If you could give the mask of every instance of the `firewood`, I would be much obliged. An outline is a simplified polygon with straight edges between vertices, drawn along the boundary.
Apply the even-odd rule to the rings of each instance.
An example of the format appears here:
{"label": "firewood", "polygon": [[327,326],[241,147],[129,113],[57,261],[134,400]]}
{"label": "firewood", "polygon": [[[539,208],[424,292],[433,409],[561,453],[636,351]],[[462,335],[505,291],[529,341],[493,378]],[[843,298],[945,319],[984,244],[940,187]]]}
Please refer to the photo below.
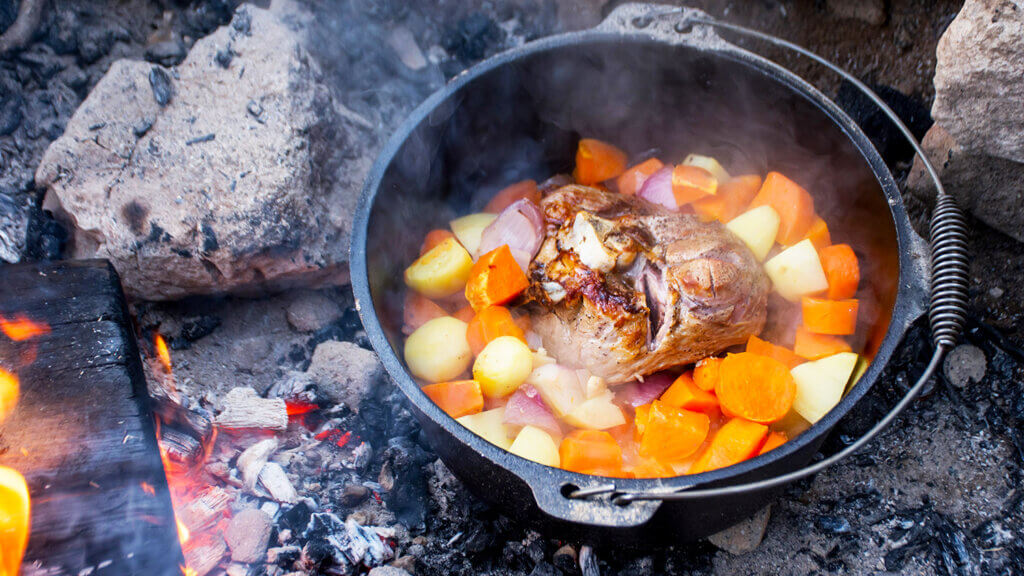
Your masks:
{"label": "firewood", "polygon": [[176,511],[176,515],[191,533],[198,533],[215,524],[224,514],[235,498],[223,488],[212,486],[203,493],[200,497],[193,500]]}
{"label": "firewood", "polygon": [[223,399],[224,409],[216,419],[216,424],[221,427],[235,429],[264,429],[281,431],[287,428],[288,421],[287,410],[283,399],[269,399],[260,397],[253,388],[239,387],[231,390]]}
{"label": "firewood", "polygon": [[274,437],[259,441],[248,448],[237,458],[237,467],[242,477],[245,487],[251,491],[255,486],[259,478],[261,472],[268,459],[278,449],[278,440]]}
{"label": "firewood", "polygon": [[187,567],[193,570],[196,576],[204,576],[216,567],[227,552],[227,546],[223,539],[217,538],[212,543],[192,548],[185,555],[185,559]]}
{"label": "firewood", "polygon": [[275,501],[286,503],[294,503],[298,501],[298,496],[296,490],[287,476],[283,468],[279,464],[272,462],[268,462],[264,466],[259,475],[259,481],[262,486],[270,495]]}

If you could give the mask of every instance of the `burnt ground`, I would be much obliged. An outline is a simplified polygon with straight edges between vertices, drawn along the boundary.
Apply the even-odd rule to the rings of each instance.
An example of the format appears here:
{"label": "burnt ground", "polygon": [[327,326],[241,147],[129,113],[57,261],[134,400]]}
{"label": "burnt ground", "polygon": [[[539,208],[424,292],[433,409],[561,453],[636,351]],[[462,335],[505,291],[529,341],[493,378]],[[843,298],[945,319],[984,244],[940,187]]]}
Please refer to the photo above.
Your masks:
{"label": "burnt ground", "polygon": [[[815,478],[794,485],[774,505],[764,541],[755,552],[736,557],[707,543],[689,544],[647,555],[607,549],[594,550],[600,574],[778,573],[1024,574],[1024,497],[1019,489],[1024,461],[1024,252],[1018,243],[974,221],[972,243],[972,306],[967,341],[983,350],[988,365],[980,382],[960,386],[943,375],[914,407],[864,453]],[[176,58],[174,45],[153,46],[164,39],[184,45],[228,19],[231,7],[222,3],[159,4],[89,0],[71,6],[56,2],[27,51],[0,60],[0,213],[28,208],[33,217],[26,258],[59,257],[62,231],[40,211],[30,176],[46,145],[60,134],[68,117],[115,58],[127,57]],[[310,32],[319,47],[315,50],[340,101],[378,125],[382,139],[416,103],[464,67],[503,48],[561,28],[555,6],[536,2],[443,2],[428,15],[415,3],[385,0],[362,3],[312,1],[319,16]],[[560,542],[543,539],[477,500],[436,464],[397,392],[383,385],[371,402],[378,409],[360,412],[367,430],[377,430],[391,447],[380,446],[370,471],[398,460],[405,463],[385,504],[402,505],[409,532],[398,548],[416,557],[416,574],[559,574],[579,571],[555,558]],[[935,43],[959,7],[954,1],[890,0],[881,25],[835,17],[825,2],[715,2],[693,1],[713,14],[789,38],[831,58],[878,87],[919,133],[927,128]],[[230,382],[263,389],[284,370],[304,367],[318,338],[360,340],[347,293],[332,294],[349,311],[331,327],[315,335],[293,333],[283,318],[289,295],[255,301],[231,299],[139,307],[143,328],[155,328],[147,319],[165,319],[163,330],[177,333],[186,318],[205,318],[212,330],[174,351],[182,376],[214,391]],[[881,382],[831,438],[827,451],[841,447],[887,409],[911,383],[927,357],[927,332],[921,327],[911,334]],[[419,72],[406,71],[392,54],[380,50],[382,30],[395,22],[406,25],[423,46],[442,45],[449,56]],[[803,63],[787,62],[799,73],[825,86],[869,125],[873,118],[840,86]],[[897,167],[907,167],[907,154],[882,129],[872,132]],[[918,199],[906,199],[922,232],[928,206]],[[239,342],[262,335],[274,338],[268,348],[255,350]],[[9,3],[0,2],[0,27],[9,22]],[[599,9],[574,21],[574,25],[599,17]]]}

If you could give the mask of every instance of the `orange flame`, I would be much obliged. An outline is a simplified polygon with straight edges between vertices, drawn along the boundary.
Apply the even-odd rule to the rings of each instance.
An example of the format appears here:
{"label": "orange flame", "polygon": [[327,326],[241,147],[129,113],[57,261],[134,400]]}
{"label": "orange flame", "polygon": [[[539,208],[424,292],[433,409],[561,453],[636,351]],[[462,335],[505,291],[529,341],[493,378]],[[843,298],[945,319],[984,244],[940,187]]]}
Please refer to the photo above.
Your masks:
{"label": "orange flame", "polygon": [[191,536],[188,528],[180,519],[176,519],[178,535],[180,543],[184,546],[189,540]]}
{"label": "orange flame", "polygon": [[158,359],[168,373],[172,373],[172,367],[170,353],[167,345],[163,337],[158,333],[155,337],[155,347]]}
{"label": "orange flame", "polygon": [[154,486],[148,483],[143,481],[140,485],[143,492],[150,496],[155,496],[155,490]]}
{"label": "orange flame", "polygon": [[27,484],[23,476],[15,470],[0,465],[0,552],[0,573],[14,575],[19,573],[22,558],[29,538],[30,524],[30,502]]}
{"label": "orange flame", "polygon": [[180,567],[182,571],[183,576],[199,576],[196,570],[192,568],[182,565]]}
{"label": "orange flame", "polygon": [[12,412],[18,401],[19,395],[19,383],[16,376],[0,367],[0,422],[4,421],[8,415]]}
{"label": "orange flame", "polygon": [[50,327],[43,323],[38,323],[31,320],[22,314],[17,314],[14,319],[10,319],[0,316],[0,330],[12,340],[18,342],[26,340],[42,335],[50,333]]}

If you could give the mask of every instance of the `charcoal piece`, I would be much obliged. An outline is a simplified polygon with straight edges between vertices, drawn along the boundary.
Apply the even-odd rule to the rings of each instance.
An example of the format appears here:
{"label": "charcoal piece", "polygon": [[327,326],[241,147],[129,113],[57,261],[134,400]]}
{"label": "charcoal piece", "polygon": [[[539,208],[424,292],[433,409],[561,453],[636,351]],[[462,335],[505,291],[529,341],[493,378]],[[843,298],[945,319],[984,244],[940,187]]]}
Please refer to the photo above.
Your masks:
{"label": "charcoal piece", "polygon": [[495,51],[505,39],[505,33],[494,20],[481,13],[475,13],[461,20],[451,29],[446,32],[442,39],[442,45],[447,52],[464,64],[469,64],[480,60],[490,53]]}
{"label": "charcoal piece", "polygon": [[155,101],[162,107],[166,106],[171,100],[173,91],[170,77],[164,69],[157,66],[151,68],[148,77]]}
{"label": "charcoal piece", "polygon": [[393,487],[385,493],[384,498],[388,508],[394,512],[397,520],[408,528],[413,529],[423,526],[426,514],[428,489],[424,466],[434,458],[407,437],[392,438],[384,452],[384,458],[389,466],[394,479]]}
{"label": "charcoal piece", "polygon": [[182,62],[187,55],[185,47],[180,41],[174,40],[169,40],[156,43],[146,48],[145,57],[147,61],[167,67],[174,66]]}
{"label": "charcoal piece", "polygon": [[586,545],[581,547],[579,558],[579,565],[582,576],[600,576],[600,570],[597,558],[592,548]]}
{"label": "charcoal piece", "polygon": [[21,90],[16,81],[8,81],[0,76],[0,136],[5,136],[14,132],[22,122],[23,114],[24,100],[21,95]]}
{"label": "charcoal piece", "polygon": [[255,100],[251,100],[247,105],[247,112],[252,116],[258,121],[262,123],[263,121],[261,117],[264,111],[263,106]]}
{"label": "charcoal piece", "polygon": [[[872,140],[887,163],[904,162],[913,158],[914,153],[913,149],[895,125],[881,110],[853,85],[845,81],[841,84],[836,97],[836,103],[847,112]],[[919,99],[904,94],[894,88],[883,85],[870,86],[910,129],[917,139],[921,139],[933,123],[927,104]]]}
{"label": "charcoal piece", "polygon": [[77,52],[79,43],[79,33],[84,28],[81,23],[75,7],[61,3],[56,3],[51,7],[53,11],[44,41],[48,45],[58,54],[72,54]]}
{"label": "charcoal piece", "polygon": [[216,52],[213,60],[221,67],[225,69],[229,68],[234,56],[234,53],[229,46]]}
{"label": "charcoal piece", "polygon": [[850,532],[851,528],[850,522],[844,517],[829,515],[823,515],[815,518],[815,524],[819,529],[831,534],[844,534]]}
{"label": "charcoal piece", "polygon": [[209,335],[221,325],[222,321],[218,316],[211,314],[185,320],[182,326],[180,336],[191,343]]}
{"label": "charcoal piece", "polygon": [[132,126],[133,133],[137,138],[141,138],[143,136],[152,128],[153,124],[153,119],[149,118],[142,118]]}
{"label": "charcoal piece", "polygon": [[536,564],[529,574],[531,576],[558,576],[559,570],[553,565],[545,561],[541,561]]}
{"label": "charcoal piece", "polygon": [[301,501],[290,508],[282,514],[279,523],[282,528],[298,533],[305,531],[310,522],[311,516],[314,511],[306,501]]}
{"label": "charcoal piece", "polygon": [[231,23],[232,28],[236,31],[247,36],[251,35],[251,23],[252,19],[249,11],[244,9],[239,9],[235,15]]}
{"label": "charcoal piece", "polygon": [[552,560],[553,565],[566,574],[576,574],[577,558],[576,552],[572,545],[566,544],[559,548],[553,555]]}
{"label": "charcoal piece", "polygon": [[30,213],[30,217],[26,233],[26,254],[31,260],[44,261],[56,260],[62,257],[67,242],[68,236],[66,228],[57,220],[53,216],[52,212],[45,210],[33,209]]}

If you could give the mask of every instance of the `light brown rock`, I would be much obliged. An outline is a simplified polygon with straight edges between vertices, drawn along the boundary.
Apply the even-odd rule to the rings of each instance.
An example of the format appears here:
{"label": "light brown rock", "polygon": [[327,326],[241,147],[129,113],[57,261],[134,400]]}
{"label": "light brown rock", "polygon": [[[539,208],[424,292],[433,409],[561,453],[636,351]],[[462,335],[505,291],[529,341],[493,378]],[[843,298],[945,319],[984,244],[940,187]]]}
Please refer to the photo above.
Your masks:
{"label": "light brown rock", "polygon": [[286,311],[287,322],[298,332],[314,332],[327,326],[341,317],[344,311],[334,300],[323,294],[318,292],[307,291],[300,294],[290,303]]}
{"label": "light brown rock", "polygon": [[383,376],[383,367],[375,353],[348,342],[327,341],[318,345],[314,352],[307,372],[317,384],[332,400],[345,404],[358,413],[360,402],[370,394],[376,384]]}
{"label": "light brown rock", "polygon": [[252,563],[265,561],[270,536],[272,529],[272,519],[263,511],[256,509],[247,509],[236,514],[230,521],[224,534],[227,544],[231,551],[232,561],[244,563]]}
{"label": "light brown rock", "polygon": [[709,541],[718,548],[735,555],[741,555],[755,550],[761,542],[765,533],[770,516],[771,506],[769,505],[759,511],[749,518],[738,523],[722,531],[708,537]]}

